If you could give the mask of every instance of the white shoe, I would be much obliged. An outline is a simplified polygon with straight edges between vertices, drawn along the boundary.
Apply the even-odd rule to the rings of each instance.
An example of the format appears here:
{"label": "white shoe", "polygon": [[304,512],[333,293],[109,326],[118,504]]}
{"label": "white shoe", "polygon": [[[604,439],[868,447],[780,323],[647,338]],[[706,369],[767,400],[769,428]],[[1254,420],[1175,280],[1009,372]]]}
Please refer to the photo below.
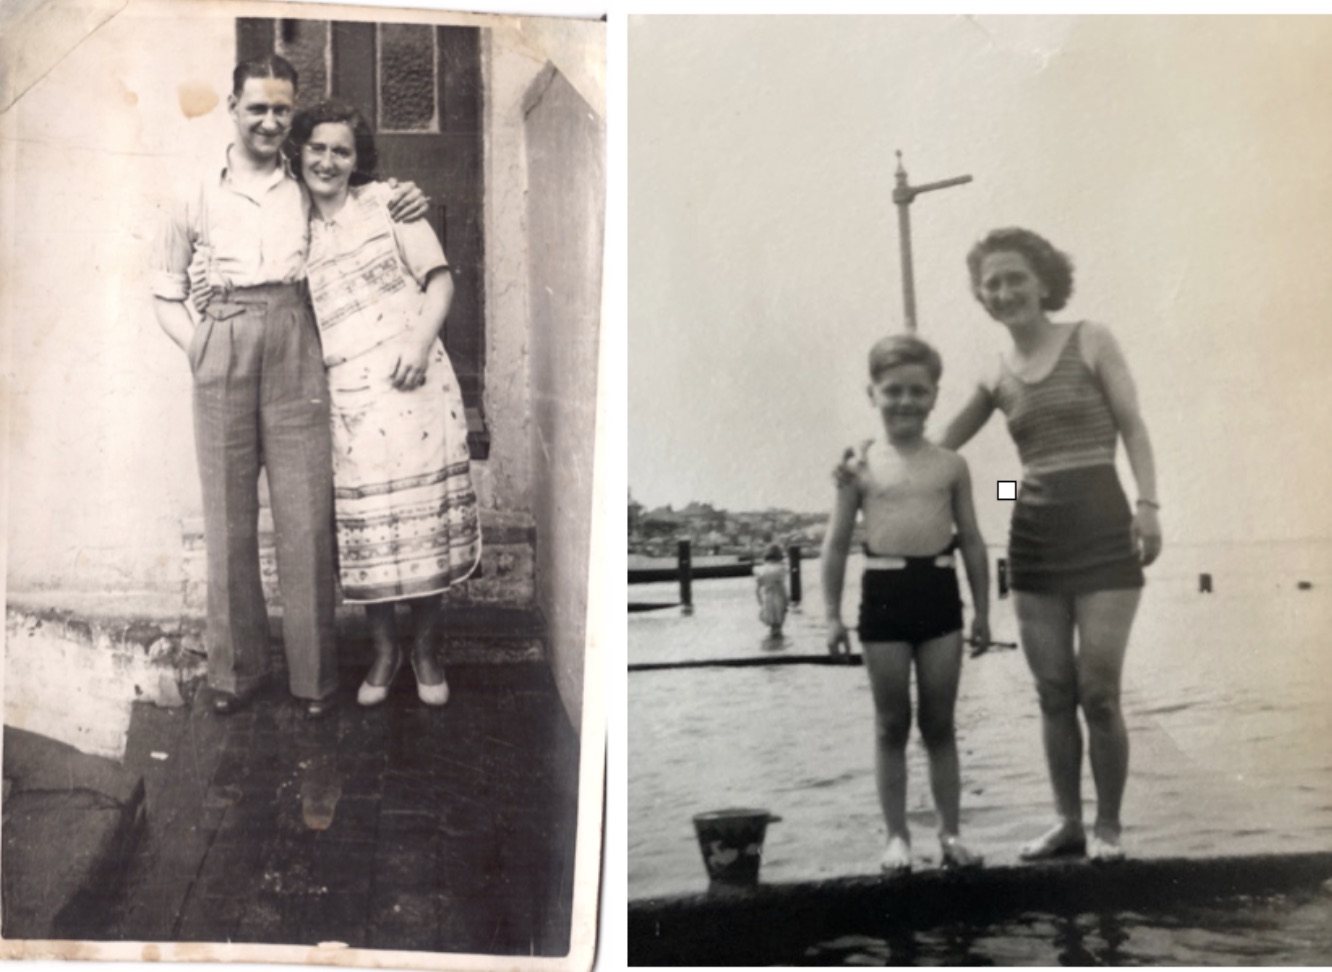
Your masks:
{"label": "white shoe", "polygon": [[417,681],[417,690],[420,700],[427,705],[436,707],[445,705],[449,698],[449,687],[446,680],[434,685],[428,685],[422,682],[415,659],[415,653],[411,658],[412,669]]}
{"label": "white shoe", "polygon": [[386,683],[381,686],[372,685],[367,676],[358,689],[357,700],[359,705],[365,707],[372,707],[383,703],[388,696],[391,685],[396,678],[401,668],[402,662],[402,652],[399,651],[393,668]]}

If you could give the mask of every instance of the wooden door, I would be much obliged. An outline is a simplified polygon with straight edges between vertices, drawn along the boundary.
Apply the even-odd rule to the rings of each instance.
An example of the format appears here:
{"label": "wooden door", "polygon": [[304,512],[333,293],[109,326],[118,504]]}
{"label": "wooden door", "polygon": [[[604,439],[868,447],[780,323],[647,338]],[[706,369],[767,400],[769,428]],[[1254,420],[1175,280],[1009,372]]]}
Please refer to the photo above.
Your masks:
{"label": "wooden door", "polygon": [[237,22],[237,54],[242,60],[275,52],[290,60],[300,75],[298,105],[307,106],[329,96],[353,103],[368,118],[375,130],[379,177],[413,181],[433,200],[430,220],[442,242],[454,273],[455,297],[445,328],[445,344],[459,380],[467,408],[473,459],[485,459],[489,450],[482,406],[485,355],[482,199],[482,90],[479,28],[240,17]]}

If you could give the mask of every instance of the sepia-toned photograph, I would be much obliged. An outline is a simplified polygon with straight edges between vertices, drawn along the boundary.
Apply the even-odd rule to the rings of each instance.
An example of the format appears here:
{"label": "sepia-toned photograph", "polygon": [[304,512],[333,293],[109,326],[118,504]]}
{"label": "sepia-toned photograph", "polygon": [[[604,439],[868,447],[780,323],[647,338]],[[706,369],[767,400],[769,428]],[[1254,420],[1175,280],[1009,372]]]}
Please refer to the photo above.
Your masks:
{"label": "sepia-toned photograph", "polygon": [[606,24],[600,20],[272,3],[96,1],[7,4],[0,36],[0,334],[4,355],[5,596],[1,954],[6,957],[332,964],[410,968],[591,968],[596,942],[606,735],[592,549],[606,194]]}
{"label": "sepia-toned photograph", "polygon": [[1314,17],[881,16],[629,17],[627,937],[631,965],[1325,965],[1332,961],[1332,668],[1324,634],[1332,620],[1332,509],[1327,505],[1332,237],[1332,21]]}

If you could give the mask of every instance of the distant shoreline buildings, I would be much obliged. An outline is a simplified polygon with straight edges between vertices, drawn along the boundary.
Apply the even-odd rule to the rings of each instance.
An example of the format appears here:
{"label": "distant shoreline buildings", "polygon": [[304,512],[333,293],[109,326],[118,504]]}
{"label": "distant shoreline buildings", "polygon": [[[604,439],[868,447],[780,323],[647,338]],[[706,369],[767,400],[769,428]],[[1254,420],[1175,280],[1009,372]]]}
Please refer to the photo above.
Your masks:
{"label": "distant shoreline buildings", "polygon": [[719,555],[754,556],[761,555],[763,548],[774,542],[785,548],[797,544],[809,553],[822,545],[828,513],[804,513],[774,508],[749,512],[733,512],[695,501],[678,510],[668,505],[649,510],[630,495],[628,499],[628,553],[649,556],[674,557],[678,539],[689,539],[696,556]]}

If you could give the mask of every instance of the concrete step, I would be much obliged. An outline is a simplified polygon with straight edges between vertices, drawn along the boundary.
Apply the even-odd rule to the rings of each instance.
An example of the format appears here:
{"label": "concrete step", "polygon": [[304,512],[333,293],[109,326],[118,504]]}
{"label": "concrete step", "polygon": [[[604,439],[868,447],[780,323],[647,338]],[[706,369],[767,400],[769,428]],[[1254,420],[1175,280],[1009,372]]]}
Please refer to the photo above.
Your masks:
{"label": "concrete step", "polygon": [[[46,735],[86,752],[117,760],[123,755],[132,702],[145,702],[168,708],[180,707],[206,677],[204,618],[198,613],[181,611],[179,600],[152,593],[99,596],[67,591],[10,592],[6,612],[6,683],[4,723]],[[539,610],[502,605],[454,602],[446,606],[440,655],[443,666],[545,661],[544,626]],[[340,664],[362,670],[372,656],[362,608],[348,605],[339,609],[338,624]],[[274,682],[285,684],[281,609],[271,616]],[[399,626],[404,638],[410,634],[410,615],[404,612]]]}

